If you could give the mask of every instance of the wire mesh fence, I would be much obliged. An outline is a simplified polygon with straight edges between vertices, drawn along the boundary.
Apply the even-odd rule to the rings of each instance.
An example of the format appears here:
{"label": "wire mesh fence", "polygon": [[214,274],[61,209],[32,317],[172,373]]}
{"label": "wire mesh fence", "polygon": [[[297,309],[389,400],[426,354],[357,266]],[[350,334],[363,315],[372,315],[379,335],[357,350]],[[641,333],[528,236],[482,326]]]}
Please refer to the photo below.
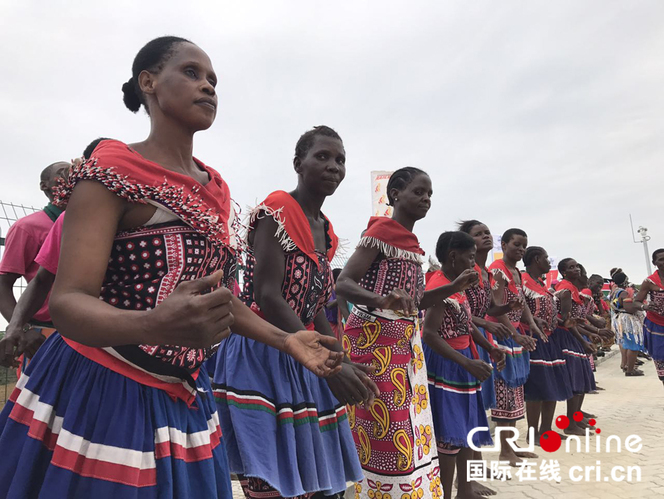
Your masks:
{"label": "wire mesh fence", "polygon": [[[0,260],[4,254],[5,238],[9,229],[18,219],[36,212],[42,209],[15,203],[0,201]],[[17,380],[16,371],[15,369],[0,367],[0,407],[4,406],[10,395]],[[23,278],[19,278],[14,285],[14,293],[17,298],[24,291],[27,284]],[[6,326],[6,322],[0,316],[0,336],[4,337]]]}

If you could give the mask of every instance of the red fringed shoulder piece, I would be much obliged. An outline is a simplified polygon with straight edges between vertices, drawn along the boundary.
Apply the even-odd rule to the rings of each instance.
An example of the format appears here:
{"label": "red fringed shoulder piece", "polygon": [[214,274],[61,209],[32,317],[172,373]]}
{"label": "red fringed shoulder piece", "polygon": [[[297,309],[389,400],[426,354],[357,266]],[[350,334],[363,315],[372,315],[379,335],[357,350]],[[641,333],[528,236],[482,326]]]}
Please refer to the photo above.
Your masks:
{"label": "red fringed shoulder piece", "polygon": [[574,284],[564,278],[556,287],[556,294],[560,293],[561,291],[566,289],[571,292],[572,300],[578,304],[583,304],[583,300],[580,293],[578,289]]}
{"label": "red fringed shoulder piece", "polygon": [[507,266],[502,259],[494,261],[490,266],[489,271],[494,276],[494,282],[497,275],[501,275],[508,284],[508,288],[516,295],[520,294],[518,288],[511,270]]}
{"label": "red fringed shoulder piece", "polygon": [[190,177],[170,170],[148,160],[122,142],[114,140],[105,140],[98,145],[90,159],[79,165],[72,167],[67,181],[57,188],[57,204],[63,204],[68,200],[78,182],[84,180],[93,180],[98,181],[115,194],[129,202],[145,204],[149,201],[157,203],[173,213],[194,229],[207,237],[212,244],[227,246],[233,250],[237,250],[236,222],[237,218],[231,200],[229,188],[217,171],[196,160],[202,169],[208,173],[210,180],[205,186]]}
{"label": "red fringed shoulder piece", "polygon": [[412,260],[422,264],[422,257],[425,253],[421,248],[416,235],[391,218],[387,217],[371,217],[366,229],[357,245],[370,248],[378,248],[387,258],[402,258]]}
{"label": "red fringed shoulder piece", "polygon": [[[285,252],[292,251],[297,248],[310,257],[313,261],[318,262],[315,249],[315,245],[309,222],[300,205],[290,194],[284,191],[276,191],[271,194],[250,213],[249,222],[249,230],[251,230],[257,220],[267,215],[277,223],[278,227],[275,235]],[[330,244],[327,254],[328,260],[332,260],[339,245],[339,240],[334,232],[332,224],[326,216],[321,213],[327,223],[327,233]]]}

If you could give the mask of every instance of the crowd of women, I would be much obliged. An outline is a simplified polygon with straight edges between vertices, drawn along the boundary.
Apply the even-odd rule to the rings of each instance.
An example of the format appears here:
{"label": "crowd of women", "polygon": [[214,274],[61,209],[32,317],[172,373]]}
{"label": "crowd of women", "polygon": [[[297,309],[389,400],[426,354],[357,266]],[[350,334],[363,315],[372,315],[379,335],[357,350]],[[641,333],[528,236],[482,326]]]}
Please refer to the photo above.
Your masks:
{"label": "crowd of women", "polygon": [[[100,141],[85,161],[75,164],[57,193],[66,213],[54,227],[63,234],[48,239],[41,251],[57,265],[49,309],[58,330],[37,350],[0,417],[0,496],[5,497],[231,497],[230,474],[237,474],[246,497],[341,497],[352,482],[357,499],[450,498],[457,468],[457,497],[474,498],[496,493],[466,475],[466,461],[477,458],[467,439],[474,428],[488,426],[487,409],[498,426],[513,426],[526,415],[537,439],[551,428],[556,402],[566,401],[569,416],[582,409],[585,394],[596,389],[589,354],[611,334],[596,313],[586,274],[576,260],[567,257],[558,264],[562,279],[552,292],[541,278],[551,269],[546,249],[530,245],[525,231],[511,228],[502,235],[503,258],[485,267],[494,242],[488,225],[471,219],[440,235],[434,252],[441,266],[425,274],[415,224],[429,213],[434,189],[427,173],[411,166],[393,172],[386,190],[394,216],[370,218],[360,242],[336,281],[336,296],[351,305],[344,326],[335,331],[325,313],[334,286],[330,263],[339,245],[332,223],[321,209],[345,177],[346,154],[340,135],[323,125],[303,133],[295,146],[293,189],[275,191],[251,211],[243,237],[228,188],[220,174],[192,156],[194,133],[211,127],[217,112],[216,77],[208,56],[195,44],[177,37],[161,37],[146,44],[134,59],[131,78],[123,87],[125,105],[134,112],[145,107],[152,127],[148,139],[130,145],[110,139]],[[653,256],[658,269],[632,298],[616,293],[620,307],[647,310],[642,337],[664,380],[664,249]],[[500,459],[513,465],[532,455],[502,441]],[[471,438],[476,447],[493,443],[489,431],[478,431]],[[569,434],[583,434],[589,422],[571,419]],[[237,262],[243,262],[242,289],[237,288]]]}

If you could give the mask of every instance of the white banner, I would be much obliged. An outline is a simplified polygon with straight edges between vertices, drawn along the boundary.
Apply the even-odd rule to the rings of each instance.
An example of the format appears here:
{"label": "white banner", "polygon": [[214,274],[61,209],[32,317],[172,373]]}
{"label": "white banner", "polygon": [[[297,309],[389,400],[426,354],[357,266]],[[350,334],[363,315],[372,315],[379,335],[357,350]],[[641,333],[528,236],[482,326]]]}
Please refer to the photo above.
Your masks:
{"label": "white banner", "polygon": [[372,216],[386,216],[391,217],[393,209],[388,205],[387,190],[387,184],[392,173],[389,171],[371,171],[371,178],[372,200]]}

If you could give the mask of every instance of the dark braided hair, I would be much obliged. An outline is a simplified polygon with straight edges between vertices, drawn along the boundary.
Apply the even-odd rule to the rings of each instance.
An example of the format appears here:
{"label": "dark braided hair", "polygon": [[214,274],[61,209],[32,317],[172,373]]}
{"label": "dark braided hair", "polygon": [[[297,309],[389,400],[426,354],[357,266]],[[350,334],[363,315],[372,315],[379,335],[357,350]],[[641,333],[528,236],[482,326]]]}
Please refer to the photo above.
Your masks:
{"label": "dark braided hair", "polygon": [[94,151],[101,141],[106,140],[113,140],[105,137],[100,137],[96,139],[89,143],[83,152],[83,159],[88,160]]}
{"label": "dark braided hair", "polygon": [[470,234],[471,231],[474,226],[483,224],[483,223],[477,220],[473,219],[471,220],[466,220],[459,222],[458,223],[458,230],[465,233]]}
{"label": "dark braided hair", "polygon": [[341,138],[336,131],[329,127],[321,124],[320,126],[316,126],[304,133],[299,139],[295,148],[295,157],[301,160],[305,158],[314,143],[316,136],[323,136],[333,138],[343,142]]}
{"label": "dark braided hair", "polygon": [[457,231],[447,231],[440,235],[436,247],[436,257],[441,263],[445,263],[449,257],[449,253],[453,250],[459,250],[463,251],[471,249],[475,246],[475,242],[473,238],[465,232]]}
{"label": "dark braided hair", "polygon": [[533,262],[536,257],[544,255],[547,252],[541,247],[535,246],[531,246],[527,248],[523,258],[523,264],[527,267]]}
{"label": "dark braided hair", "polygon": [[192,43],[188,40],[174,36],[163,36],[152,40],[145,45],[138,53],[135,58],[132,65],[132,76],[122,87],[124,103],[128,109],[135,113],[139,110],[142,104],[149,115],[149,111],[143,94],[139,87],[138,80],[140,73],[145,70],[157,74],[163,69],[164,64],[174,53],[175,45],[182,43]]}
{"label": "dark braided hair", "polygon": [[388,206],[394,206],[394,199],[391,194],[391,190],[394,189],[401,191],[411,183],[414,178],[423,174],[428,176],[428,174],[422,170],[417,168],[408,166],[400,169],[396,171],[391,175],[387,185]]}

